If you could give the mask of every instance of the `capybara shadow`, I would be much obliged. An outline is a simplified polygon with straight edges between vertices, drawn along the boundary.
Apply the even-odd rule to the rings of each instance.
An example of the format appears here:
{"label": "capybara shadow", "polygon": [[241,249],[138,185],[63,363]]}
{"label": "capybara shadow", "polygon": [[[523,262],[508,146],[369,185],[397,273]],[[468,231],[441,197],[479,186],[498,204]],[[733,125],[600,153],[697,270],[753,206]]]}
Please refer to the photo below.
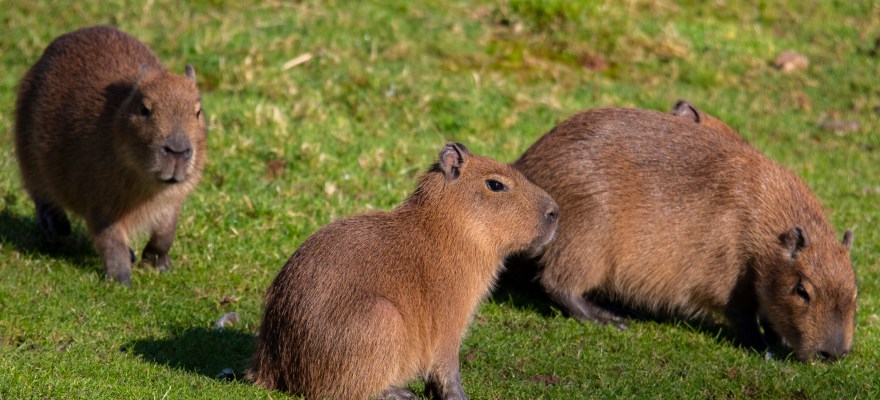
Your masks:
{"label": "capybara shadow", "polygon": [[23,184],[35,207],[38,226],[49,235],[66,236],[72,232],[68,212],[83,219],[93,243],[101,255],[106,279],[130,286],[132,261],[136,258],[129,245],[133,236],[146,231],[150,238],[141,254],[141,260],[163,272],[173,268],[169,252],[173,243],[181,206],[200,180],[205,163],[206,124],[193,68],[187,64],[184,77],[166,70],[148,47],[132,36],[111,27],[99,26],[85,28],[60,36],[51,42],[37,62],[27,71],[18,88],[15,115],[15,151]]}
{"label": "capybara shadow", "polygon": [[[144,360],[174,368],[194,372],[213,379],[224,379],[243,380],[248,361],[254,350],[255,336],[251,333],[228,328],[220,330],[215,328],[197,327],[178,327],[169,332],[168,337],[139,339],[124,346],[121,350],[134,354]],[[228,368],[232,370],[232,375],[224,374],[223,371]]]}
{"label": "capybara shadow", "polygon": [[560,210],[558,237],[542,253],[538,280],[551,299],[571,316],[606,323],[615,322],[614,315],[583,296],[597,293],[623,305],[657,314],[671,314],[686,319],[720,316],[728,321],[740,345],[760,350],[779,342],[792,349],[797,360],[836,360],[848,355],[853,341],[857,293],[855,275],[849,256],[854,237],[849,230],[839,237],[828,221],[818,200],[799,177],[773,161],[732,131],[719,125],[708,126],[691,118],[640,109],[608,108],[582,111],[555,126],[512,164],[557,200]]}
{"label": "capybara shadow", "polygon": [[7,208],[3,208],[0,212],[0,243],[12,246],[19,252],[25,254],[42,254],[54,258],[60,259],[79,268],[96,272],[100,271],[99,267],[93,263],[98,257],[86,233],[80,229],[72,229],[72,233],[68,237],[60,238],[48,235],[35,224],[33,215],[24,215],[16,213]]}

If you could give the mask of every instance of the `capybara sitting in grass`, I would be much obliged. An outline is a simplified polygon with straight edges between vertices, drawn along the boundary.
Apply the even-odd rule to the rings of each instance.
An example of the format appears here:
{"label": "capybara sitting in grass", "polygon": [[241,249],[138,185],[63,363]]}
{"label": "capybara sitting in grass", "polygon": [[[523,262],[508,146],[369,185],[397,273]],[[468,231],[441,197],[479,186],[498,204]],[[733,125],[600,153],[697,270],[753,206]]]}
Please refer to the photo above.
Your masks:
{"label": "capybara sitting in grass", "polygon": [[839,242],[820,205],[802,180],[736,136],[669,114],[646,110],[609,108],[581,112],[559,124],[527,150],[513,165],[558,201],[561,217],[557,236],[541,257],[540,284],[567,313],[582,319],[608,321],[611,315],[583,297],[591,292],[643,310],[686,317],[704,316],[715,313],[726,315],[741,344],[761,350],[767,346],[759,328],[762,324],[767,338],[780,337],[801,361],[815,357],[831,360],[845,356],[852,347],[857,290],[849,253],[854,236],[848,230]]}
{"label": "capybara sitting in grass", "polygon": [[169,251],[173,241],[181,205],[200,179],[205,161],[205,123],[193,68],[186,65],[186,76],[176,75],[164,69],[154,54],[136,38],[111,27],[90,27],[63,35],[55,39],[20,82],[16,110],[16,152],[25,188],[34,202],[39,226],[51,235],[68,235],[71,229],[65,209],[84,218],[91,236],[102,257],[107,279],[129,285],[133,253],[129,246],[130,236],[140,230],[148,230],[151,236],[142,254],[143,260],[163,271],[172,267]]}
{"label": "capybara sitting in grass", "polygon": [[459,346],[478,303],[485,297],[507,255],[523,250],[540,248],[554,237],[557,209],[553,199],[511,167],[471,153],[461,144],[447,144],[434,165],[421,179],[415,192],[401,205],[389,212],[379,212],[337,220],[317,231],[298,248],[266,291],[265,310],[249,377],[260,387],[303,395],[311,399],[365,399],[372,396],[390,399],[416,398],[401,386],[415,377],[426,380],[426,394],[443,399],[465,399],[459,375]]}

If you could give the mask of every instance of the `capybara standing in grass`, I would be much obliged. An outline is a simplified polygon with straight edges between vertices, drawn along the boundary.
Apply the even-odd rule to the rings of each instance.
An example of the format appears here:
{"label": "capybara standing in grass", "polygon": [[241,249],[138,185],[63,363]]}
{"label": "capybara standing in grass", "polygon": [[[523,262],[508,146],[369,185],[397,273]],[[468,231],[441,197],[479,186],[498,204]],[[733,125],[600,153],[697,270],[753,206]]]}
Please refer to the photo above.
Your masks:
{"label": "capybara standing in grass", "polygon": [[186,66],[186,76],[176,75],[164,69],[154,54],[136,38],[111,27],[90,27],[60,36],[49,45],[40,59],[25,75],[19,87],[16,111],[16,151],[25,187],[35,204],[39,227],[53,235],[68,235],[71,229],[65,209],[84,218],[91,236],[102,257],[107,279],[129,285],[133,253],[129,247],[130,235],[142,229],[150,230],[151,236],[142,254],[143,260],[163,271],[173,267],[168,253],[172,244],[181,205],[200,179],[205,161],[205,121],[192,67]]}
{"label": "capybara standing in grass", "polygon": [[458,143],[446,145],[437,162],[421,179],[416,191],[397,209],[338,220],[318,230],[298,248],[266,291],[265,310],[249,377],[260,387],[290,392],[311,399],[365,399],[372,396],[389,399],[415,398],[414,394],[402,387],[409,379],[422,378],[426,381],[426,394],[443,399],[465,399],[459,375],[459,346],[477,304],[488,292],[507,254],[541,247],[554,237],[557,207],[552,198],[512,168],[482,156],[471,155],[465,147]]}
{"label": "capybara standing in grass", "polygon": [[555,198],[560,208],[560,223],[556,240],[549,244],[541,258],[540,284],[563,309],[577,318],[606,321],[612,316],[582,296],[589,293],[603,294],[613,300],[648,311],[689,317],[725,314],[742,344],[759,350],[767,346],[757,323],[760,316],[767,339],[778,335],[800,361],[816,357],[832,360],[845,356],[851,350],[857,290],[849,253],[853,238],[848,230],[839,242],[819,203],[799,177],[772,161],[739,138],[669,114],[638,109],[598,109],[578,113],[552,129],[523,154],[513,165]]}

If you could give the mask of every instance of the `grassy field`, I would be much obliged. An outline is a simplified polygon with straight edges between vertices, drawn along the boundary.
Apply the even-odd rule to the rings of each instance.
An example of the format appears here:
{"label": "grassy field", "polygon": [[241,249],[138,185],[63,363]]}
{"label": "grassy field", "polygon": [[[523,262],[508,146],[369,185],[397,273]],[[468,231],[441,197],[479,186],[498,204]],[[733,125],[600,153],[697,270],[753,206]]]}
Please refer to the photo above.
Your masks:
{"label": "grassy field", "polygon": [[[880,87],[880,6],[870,1],[773,1],[745,6],[746,2],[513,0],[505,1],[306,1],[290,2],[123,0],[69,2],[5,0],[0,9],[0,153],[0,399],[87,399],[283,398],[284,394],[256,389],[243,380],[216,378],[227,367],[240,377],[251,354],[265,288],[297,246],[319,227],[339,217],[392,207],[405,198],[446,141],[461,141],[476,153],[510,162],[556,123],[580,109],[614,105],[666,110],[681,97],[730,123],[765,153],[802,175],[822,201],[838,233],[853,228],[856,237],[852,255],[861,289],[854,352],[842,362],[812,365],[764,357],[732,346],[722,330],[669,321],[633,321],[626,331],[576,322],[559,314],[533,286],[509,277],[481,307],[461,351],[464,389],[473,399],[545,399],[634,397],[671,398],[880,398],[880,210]],[[185,205],[172,255],[177,270],[166,275],[137,267],[130,289],[102,282],[101,261],[78,220],[72,237],[56,244],[47,243],[35,226],[32,204],[22,189],[13,152],[13,117],[16,83],[54,36],[94,23],[115,25],[146,41],[168,67],[182,73],[186,62],[195,66],[209,123],[209,164],[201,185]],[[810,58],[808,69],[786,74],[773,67],[775,57],[789,48]],[[225,312],[237,312],[242,320],[222,332],[212,326]]]}

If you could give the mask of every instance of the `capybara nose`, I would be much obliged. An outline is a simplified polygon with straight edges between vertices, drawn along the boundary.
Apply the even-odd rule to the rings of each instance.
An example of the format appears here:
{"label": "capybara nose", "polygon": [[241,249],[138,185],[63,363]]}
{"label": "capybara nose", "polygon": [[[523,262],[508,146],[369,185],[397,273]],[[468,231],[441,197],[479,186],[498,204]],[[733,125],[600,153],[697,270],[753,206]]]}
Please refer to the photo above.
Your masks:
{"label": "capybara nose", "polygon": [[191,158],[193,152],[190,141],[184,136],[181,134],[172,136],[166,143],[163,149],[165,153],[179,159],[185,161]]}
{"label": "capybara nose", "polygon": [[849,351],[844,349],[824,350],[819,351],[819,356],[822,361],[831,362],[847,357]]}
{"label": "capybara nose", "polygon": [[545,218],[548,223],[552,223],[555,222],[558,216],[559,209],[557,204],[555,202],[551,202],[551,203],[546,212],[545,213]]}

